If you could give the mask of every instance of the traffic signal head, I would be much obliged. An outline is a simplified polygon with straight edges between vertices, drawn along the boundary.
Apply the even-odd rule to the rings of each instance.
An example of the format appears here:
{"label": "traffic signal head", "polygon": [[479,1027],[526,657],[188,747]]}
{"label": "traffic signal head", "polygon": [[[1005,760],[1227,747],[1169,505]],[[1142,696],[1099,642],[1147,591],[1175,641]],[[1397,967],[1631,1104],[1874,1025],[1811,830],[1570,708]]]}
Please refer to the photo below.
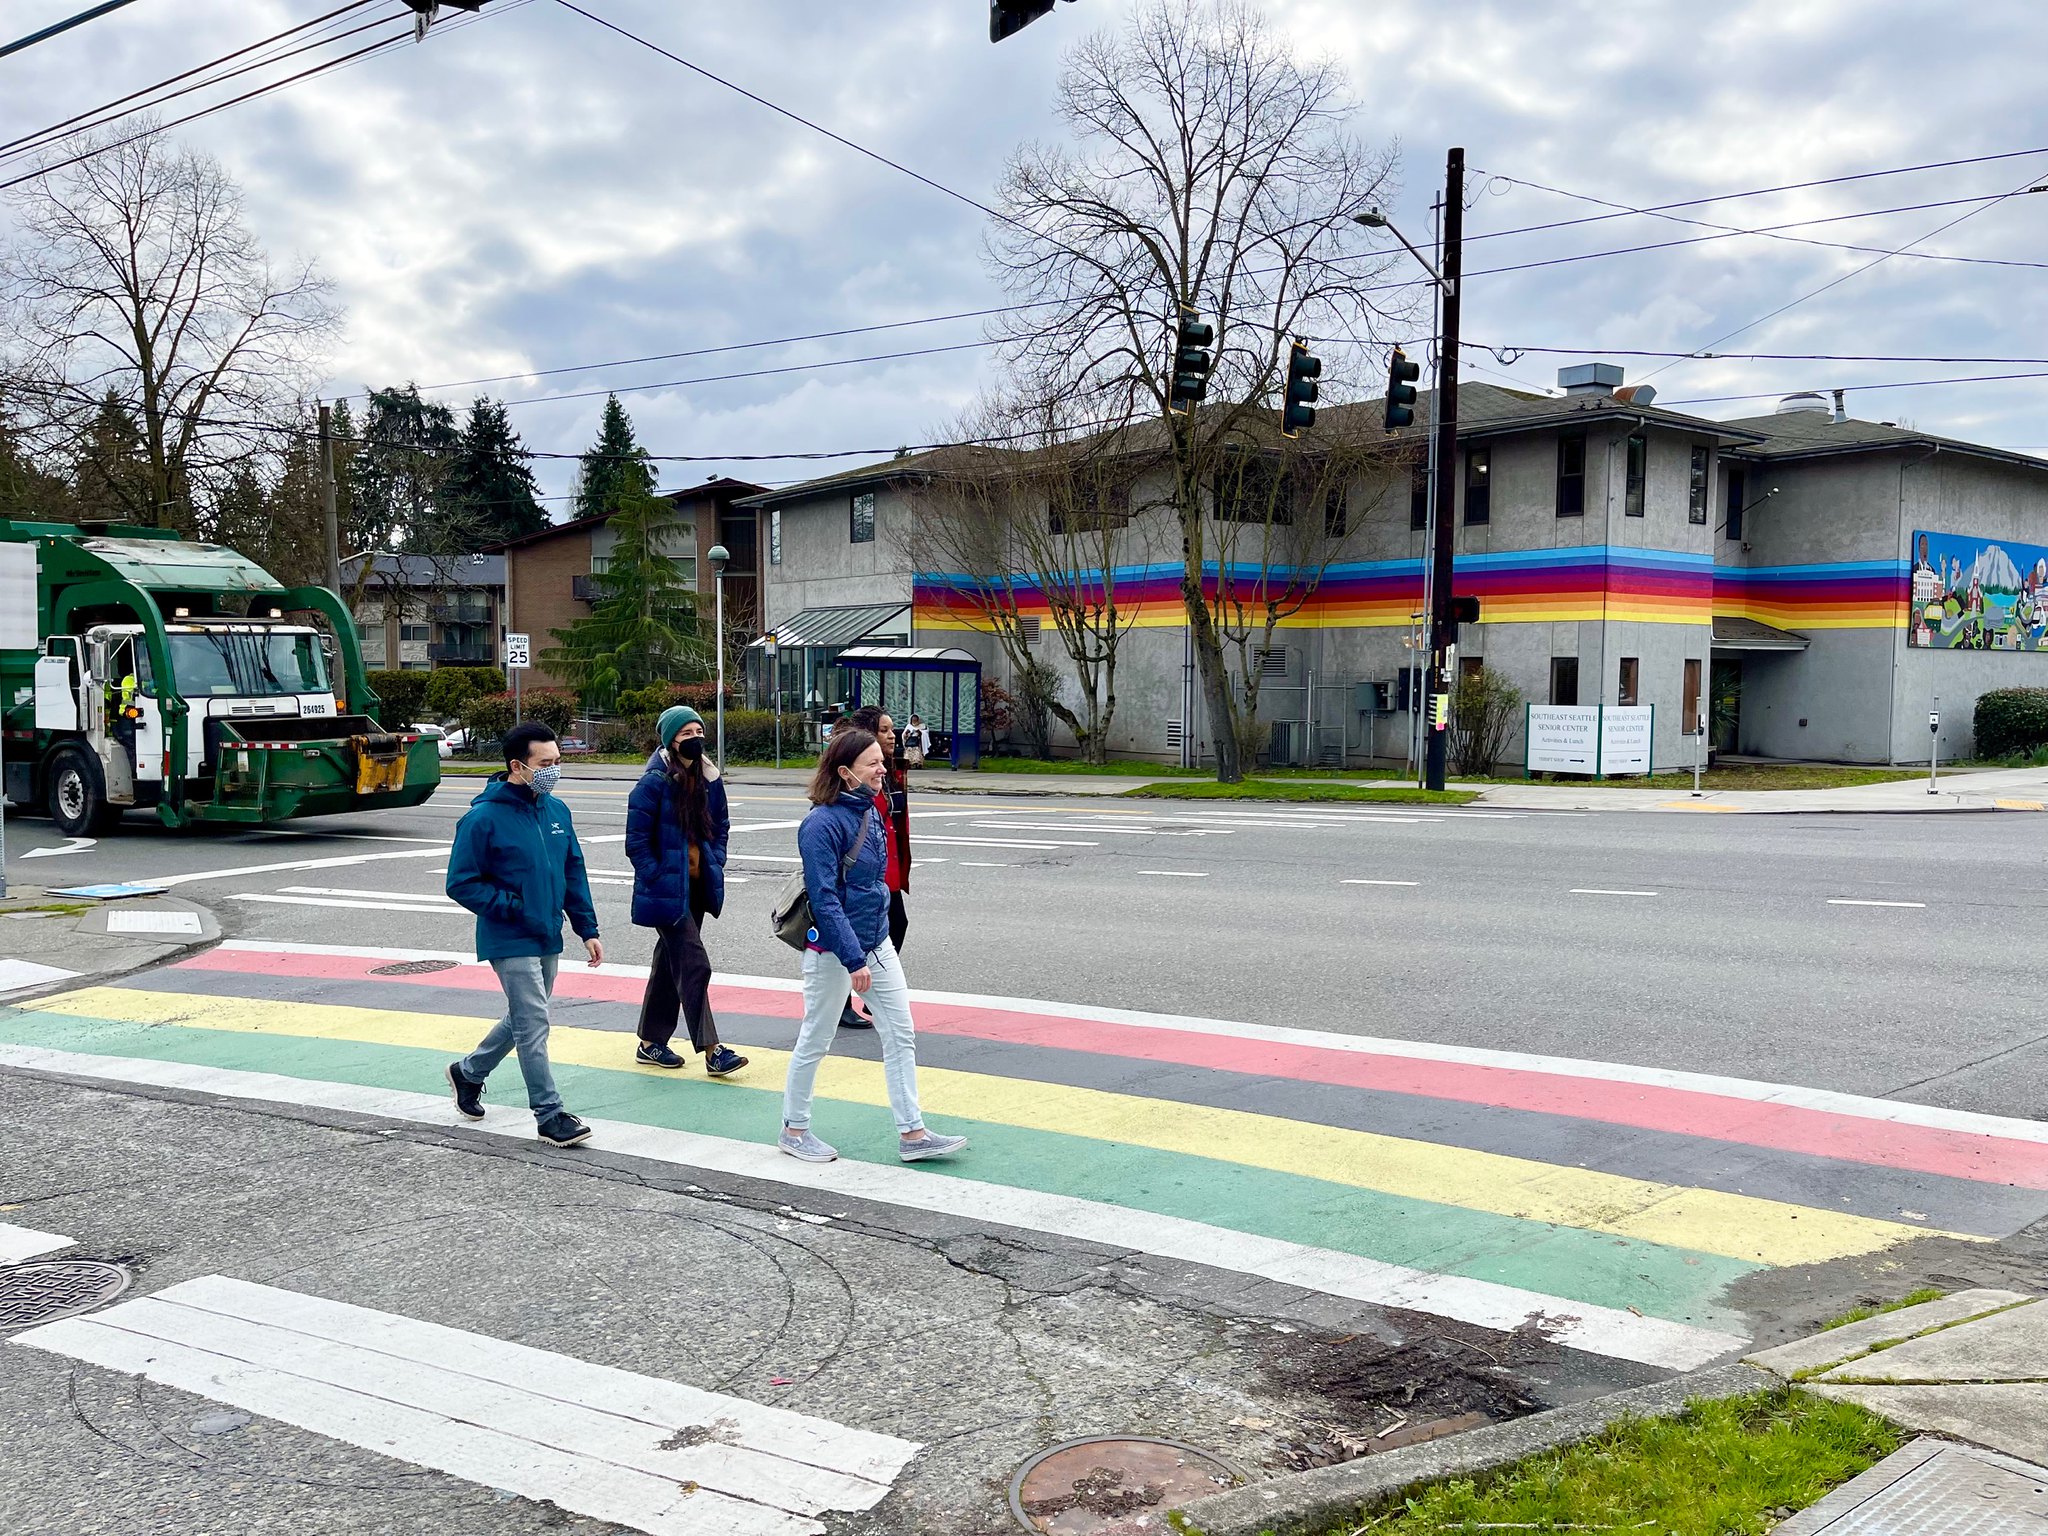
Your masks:
{"label": "traffic signal head", "polygon": [[1053,8],[1054,0],[991,0],[989,33],[991,43],[998,43],[1049,12]]}
{"label": "traffic signal head", "polygon": [[1463,624],[1480,622],[1480,599],[1476,596],[1452,596],[1450,608],[1453,622]]}
{"label": "traffic signal head", "polygon": [[1295,340],[1290,347],[1281,429],[1283,437],[1293,438],[1314,424],[1317,415],[1312,405],[1318,398],[1319,387],[1317,383],[1321,370],[1320,360],[1311,354],[1304,343]]}
{"label": "traffic signal head", "polygon": [[1385,408],[1385,429],[1390,433],[1413,424],[1417,391],[1415,382],[1420,376],[1420,365],[1409,360],[1402,349],[1396,347],[1391,354]]}
{"label": "traffic signal head", "polygon": [[1177,327],[1174,356],[1169,393],[1169,408],[1186,412],[1205,397],[1213,364],[1211,349],[1214,342],[1214,328],[1201,320],[1194,310],[1183,309]]}

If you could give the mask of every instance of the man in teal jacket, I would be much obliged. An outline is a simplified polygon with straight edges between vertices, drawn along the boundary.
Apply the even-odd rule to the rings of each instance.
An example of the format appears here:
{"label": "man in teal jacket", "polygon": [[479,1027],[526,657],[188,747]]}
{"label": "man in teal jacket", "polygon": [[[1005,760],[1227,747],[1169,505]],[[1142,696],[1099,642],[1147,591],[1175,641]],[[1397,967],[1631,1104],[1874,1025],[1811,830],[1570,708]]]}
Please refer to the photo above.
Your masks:
{"label": "man in teal jacket", "polygon": [[446,1067],[457,1110],[471,1120],[483,1119],[483,1082],[508,1053],[516,1049],[540,1137],[558,1146],[574,1146],[590,1138],[590,1127],[563,1108],[548,1059],[549,1003],[563,948],[561,932],[564,916],[585,945],[592,968],[602,964],[603,950],[583,859],[568,808],[551,793],[560,777],[560,749],[554,732],[542,723],[516,725],[504,740],[507,769],[490,781],[458,824],[445,882],[448,896],[476,915],[476,952],[493,966],[508,999],[508,1011],[469,1056]]}

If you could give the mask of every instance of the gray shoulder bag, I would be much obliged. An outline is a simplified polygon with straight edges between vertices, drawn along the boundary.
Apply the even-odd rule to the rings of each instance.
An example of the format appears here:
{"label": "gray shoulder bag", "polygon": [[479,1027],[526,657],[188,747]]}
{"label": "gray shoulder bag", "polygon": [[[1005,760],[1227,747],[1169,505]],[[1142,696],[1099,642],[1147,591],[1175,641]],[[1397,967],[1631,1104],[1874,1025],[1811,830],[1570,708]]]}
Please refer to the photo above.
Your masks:
{"label": "gray shoulder bag", "polygon": [[[810,929],[815,925],[804,872],[800,868],[787,877],[770,911],[771,927],[776,937],[799,952],[808,947]],[[842,885],[853,862],[863,848],[874,813],[871,808],[864,812],[857,836],[840,866],[839,879]]]}

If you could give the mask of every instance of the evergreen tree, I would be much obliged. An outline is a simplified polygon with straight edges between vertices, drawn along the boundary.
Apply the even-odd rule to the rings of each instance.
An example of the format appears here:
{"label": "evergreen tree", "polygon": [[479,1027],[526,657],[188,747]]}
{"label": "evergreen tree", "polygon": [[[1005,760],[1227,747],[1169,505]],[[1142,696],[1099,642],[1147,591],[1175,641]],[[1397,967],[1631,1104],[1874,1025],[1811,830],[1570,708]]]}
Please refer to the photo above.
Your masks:
{"label": "evergreen tree", "polygon": [[74,515],[63,479],[42,469],[15,427],[4,394],[0,392],[0,517],[28,521],[71,521]]}
{"label": "evergreen tree", "polygon": [[577,518],[614,515],[630,502],[652,494],[657,478],[644,448],[637,443],[631,421],[614,395],[607,397],[597,443],[580,458],[581,471],[573,511]]}
{"label": "evergreen tree", "polygon": [[681,522],[672,503],[643,490],[628,492],[608,523],[615,538],[606,570],[592,577],[598,591],[591,613],[565,629],[552,631],[559,644],[544,655],[549,668],[580,690],[589,706],[601,709],[612,707],[620,690],[701,677],[710,665],[710,651],[698,623],[694,585],[680,562],[665,552],[675,544]]}
{"label": "evergreen tree", "polygon": [[161,509],[152,502],[150,466],[137,420],[127,406],[111,391],[105,395],[77,445],[70,475],[72,497],[79,520],[102,519],[151,526],[174,521],[160,516]]}
{"label": "evergreen tree", "polygon": [[356,550],[382,551],[401,547],[430,549],[436,535],[441,485],[459,440],[452,411],[445,405],[422,400],[415,384],[370,391],[361,449],[354,463],[350,523]]}
{"label": "evergreen tree", "polygon": [[520,439],[503,404],[481,396],[474,401],[439,491],[437,546],[470,552],[546,528],[549,520],[536,498],[536,485]]}
{"label": "evergreen tree", "polygon": [[[314,418],[301,418],[301,431],[289,440],[274,484],[266,490],[264,527],[250,545],[235,544],[289,586],[327,583],[325,531],[317,426]],[[346,500],[337,497],[339,543],[344,557],[350,548]],[[230,508],[245,503],[246,492],[221,498]],[[335,443],[337,479],[340,475],[342,443]]]}

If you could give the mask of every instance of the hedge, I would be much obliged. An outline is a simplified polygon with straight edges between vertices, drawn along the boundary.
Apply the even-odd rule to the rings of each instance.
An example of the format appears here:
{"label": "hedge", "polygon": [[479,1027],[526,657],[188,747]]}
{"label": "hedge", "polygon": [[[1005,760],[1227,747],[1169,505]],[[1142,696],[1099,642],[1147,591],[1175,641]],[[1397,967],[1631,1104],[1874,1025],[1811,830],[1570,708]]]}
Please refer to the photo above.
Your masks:
{"label": "hedge", "polygon": [[2048,744],[2048,687],[2013,687],[1987,691],[1977,699],[1974,724],[1977,756],[1994,759],[2031,752]]}
{"label": "hedge", "polygon": [[493,667],[443,667],[426,674],[429,680],[425,692],[426,706],[437,720],[459,717],[469,700],[479,695],[506,691],[508,684],[502,672]]}
{"label": "hedge", "polygon": [[[470,751],[478,756],[493,751],[514,724],[513,695],[509,692],[475,695],[463,708],[461,722],[470,735]],[[568,690],[537,688],[524,691],[522,698],[521,719],[543,722],[562,736],[569,733],[576,711],[576,696]]]}
{"label": "hedge", "polygon": [[[728,760],[770,761],[776,756],[776,713],[769,710],[728,710],[724,716]],[[782,750],[786,757],[808,752],[804,740],[804,720],[799,716],[785,713],[782,717]]]}
{"label": "hedge", "polygon": [[426,695],[433,673],[421,670],[375,670],[365,674],[370,687],[380,698],[379,723],[392,729],[426,721]]}

